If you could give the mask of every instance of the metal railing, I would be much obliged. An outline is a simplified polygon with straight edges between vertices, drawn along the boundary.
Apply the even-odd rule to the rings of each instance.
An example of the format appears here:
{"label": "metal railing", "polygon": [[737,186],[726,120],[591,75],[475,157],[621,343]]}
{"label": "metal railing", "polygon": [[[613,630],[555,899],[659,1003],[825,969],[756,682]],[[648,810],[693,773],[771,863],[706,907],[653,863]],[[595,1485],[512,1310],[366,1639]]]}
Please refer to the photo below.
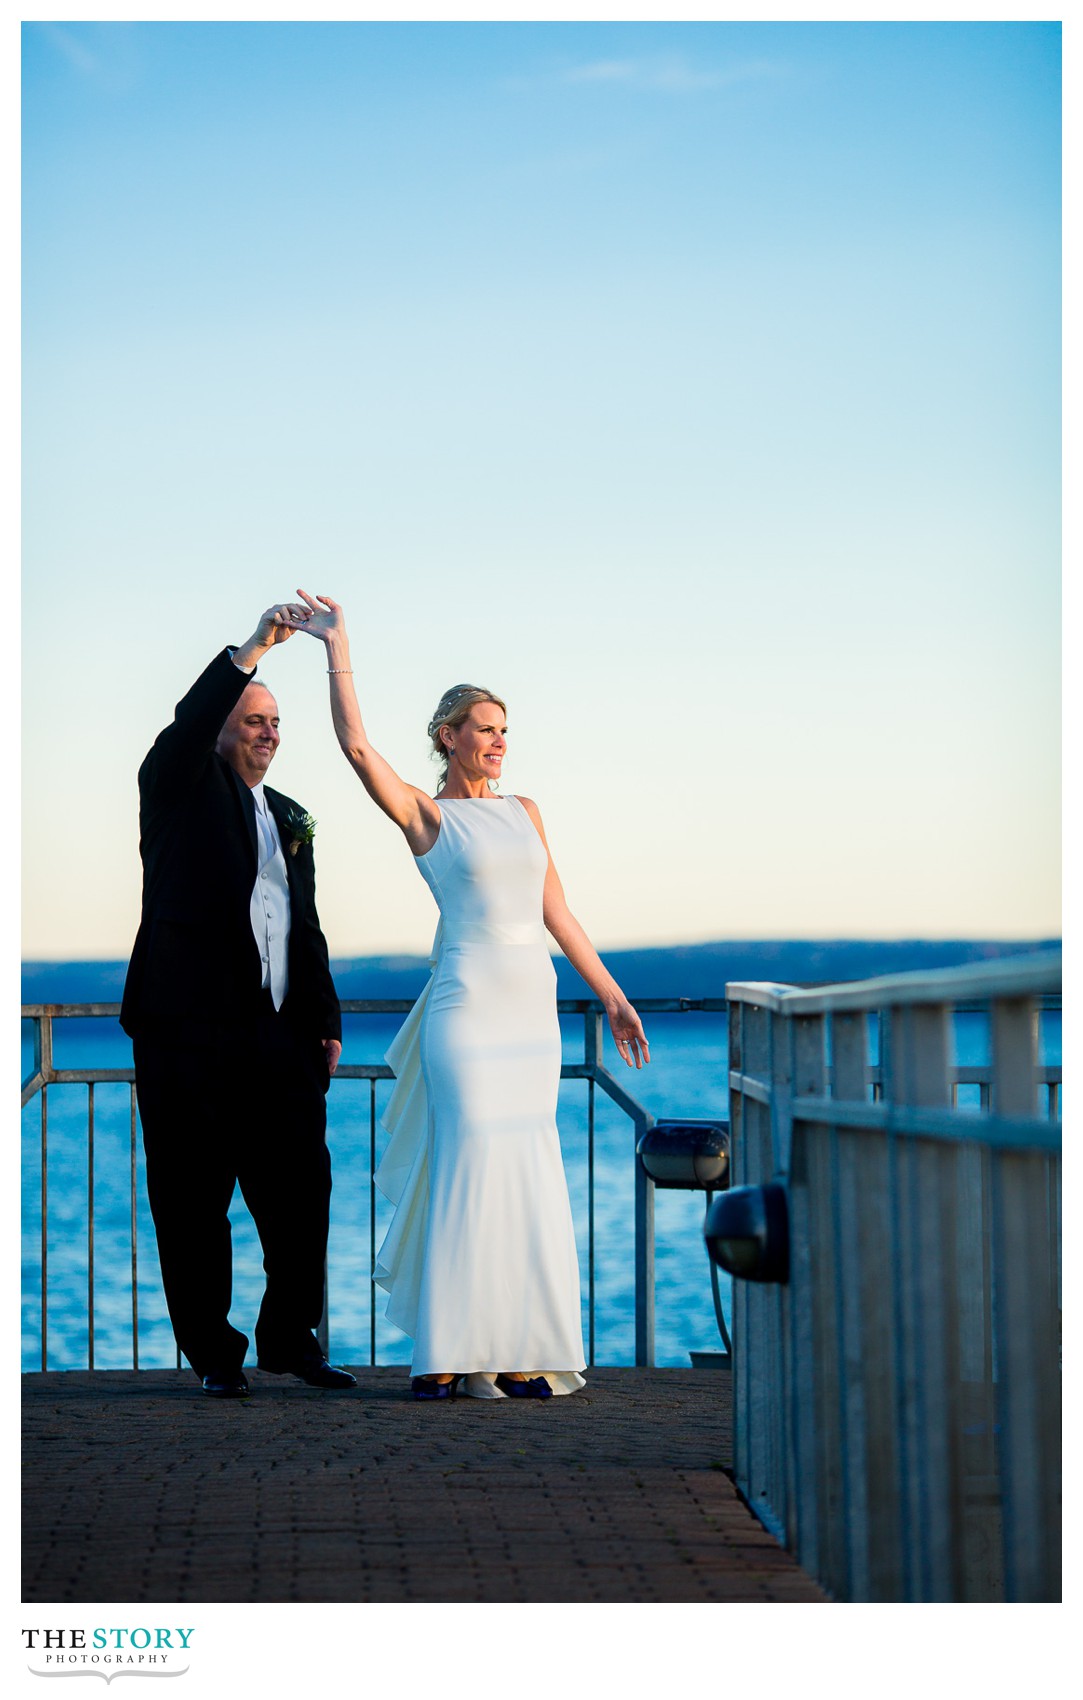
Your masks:
{"label": "metal railing", "polygon": [[[87,1368],[95,1368],[95,1091],[102,1083],[127,1084],[128,1205],[131,1278],[130,1286],[132,1367],[139,1369],[138,1115],[133,1068],[57,1068],[54,1058],[54,1022],[82,1018],[118,1019],[118,1003],[23,1004],[22,1017],[33,1025],[33,1062],[22,1088],[22,1106],[40,1098],[40,1368],[49,1367],[49,1087],[78,1084],[87,1086],[86,1210]],[[560,1078],[587,1083],[587,1362],[595,1361],[595,1109],[598,1090],[629,1118],[633,1129],[629,1157],[634,1165],[634,1270],[635,1364],[651,1365],[655,1357],[654,1187],[633,1154],[640,1137],[654,1122],[651,1115],[603,1065],[603,1008],[596,1000],[559,999],[558,1013],[582,1019],[583,1060],[563,1063]],[[386,1063],[340,1063],[333,1080],[329,1114],[333,1114],[335,1086],[346,1081],[368,1081],[369,1268],[374,1265],[376,1250],[376,1198],[373,1177],[377,1156],[376,1083],[394,1078]],[[657,998],[636,1000],[641,1014],[703,1012],[724,1015],[726,1006],[722,999]],[[409,998],[341,1001],[343,1016],[404,1016],[413,1006]],[[369,1362],[376,1363],[377,1290],[370,1279]],[[320,1337],[326,1350],[328,1306],[326,1302]],[[153,1241],[146,1255],[156,1258]]]}
{"label": "metal railing", "polygon": [[[733,1282],[736,1483],[762,1520],[837,1598],[858,1601],[1056,1600],[1060,1589],[1060,1066],[1038,1066],[1039,1009],[1060,1006],[1059,952],[937,973],[911,974],[811,991],[759,984],[729,984],[731,1184],[785,1186],[789,1233],[789,1279],[780,1285]],[[952,1065],[953,1018],[963,1006],[986,1012],[989,1062],[978,1066]],[[958,1107],[960,1087],[977,1084],[982,1098],[976,1110]],[[877,1061],[869,1063],[870,1028],[879,1045]]]}

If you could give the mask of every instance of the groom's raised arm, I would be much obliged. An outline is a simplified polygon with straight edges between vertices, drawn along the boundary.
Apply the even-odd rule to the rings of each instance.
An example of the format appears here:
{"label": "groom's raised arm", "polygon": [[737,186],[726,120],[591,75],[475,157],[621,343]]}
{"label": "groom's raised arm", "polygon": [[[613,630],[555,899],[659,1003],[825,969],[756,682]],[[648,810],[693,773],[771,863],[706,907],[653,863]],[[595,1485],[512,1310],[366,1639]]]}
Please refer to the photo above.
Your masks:
{"label": "groom's raised arm", "polygon": [[162,785],[168,785],[173,792],[182,792],[194,783],[203,767],[210,758],[222,727],[254,673],[241,671],[226,647],[208,666],[176,705],[174,720],[160,732],[139,770],[140,795],[149,802]]}
{"label": "groom's raised arm", "polygon": [[284,642],[293,634],[286,622],[301,612],[296,604],[280,604],[266,610],[246,642],[234,649],[227,647],[218,654],[176,705],[173,722],[159,734],[139,770],[140,795],[146,801],[151,801],[162,785],[167,784],[172,795],[180,794],[194,781],[213,752],[219,733],[246,686],[253,681],[257,664],[276,644]]}

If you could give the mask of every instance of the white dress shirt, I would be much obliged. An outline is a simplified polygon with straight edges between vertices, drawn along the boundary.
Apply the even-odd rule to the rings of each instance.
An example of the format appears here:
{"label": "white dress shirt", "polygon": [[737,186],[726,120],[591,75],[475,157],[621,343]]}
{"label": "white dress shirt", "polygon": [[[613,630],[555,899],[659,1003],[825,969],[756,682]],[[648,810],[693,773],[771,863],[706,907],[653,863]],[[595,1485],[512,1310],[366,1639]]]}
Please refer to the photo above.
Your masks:
{"label": "white dress shirt", "polygon": [[277,824],[267,805],[262,781],[251,789],[256,815],[258,855],[257,874],[250,902],[251,921],[262,964],[262,987],[270,989],[275,1008],[280,1009],[288,989],[287,971],[290,912],[287,870]]}

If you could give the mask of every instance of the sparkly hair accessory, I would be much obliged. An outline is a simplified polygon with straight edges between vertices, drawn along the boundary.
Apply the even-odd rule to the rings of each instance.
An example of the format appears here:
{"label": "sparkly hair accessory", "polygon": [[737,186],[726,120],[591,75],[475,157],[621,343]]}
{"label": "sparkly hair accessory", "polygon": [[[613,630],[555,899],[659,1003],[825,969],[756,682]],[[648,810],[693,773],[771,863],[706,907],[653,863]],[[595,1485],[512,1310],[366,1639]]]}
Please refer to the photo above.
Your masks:
{"label": "sparkly hair accessory", "polygon": [[461,699],[470,698],[470,707],[479,702],[494,701],[506,712],[506,708],[501,699],[488,692],[482,687],[466,683],[462,683],[452,687],[444,693],[439,702],[433,717],[428,724],[427,735],[437,744],[439,729],[450,722]]}

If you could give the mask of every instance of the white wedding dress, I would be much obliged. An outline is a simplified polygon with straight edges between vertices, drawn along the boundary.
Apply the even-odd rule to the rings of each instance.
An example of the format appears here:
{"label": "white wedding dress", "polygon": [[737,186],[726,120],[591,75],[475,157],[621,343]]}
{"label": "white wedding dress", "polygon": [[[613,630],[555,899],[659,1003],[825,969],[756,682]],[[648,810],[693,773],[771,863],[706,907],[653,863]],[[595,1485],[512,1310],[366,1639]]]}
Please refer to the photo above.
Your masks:
{"label": "white wedding dress", "polygon": [[561,1050],[553,970],[541,911],[547,852],[528,812],[515,796],[440,799],[441,830],[434,846],[416,861],[440,908],[432,977],[386,1056],[397,1081],[382,1122],[391,1137],[374,1179],[397,1209],[376,1260],[375,1279],[389,1294],[386,1316],[414,1340],[412,1375],[463,1373],[460,1390],[478,1397],[505,1397],[493,1379],[500,1371],[544,1375],[557,1394],[584,1386],[579,1274],[571,1212],[556,1123]]}

